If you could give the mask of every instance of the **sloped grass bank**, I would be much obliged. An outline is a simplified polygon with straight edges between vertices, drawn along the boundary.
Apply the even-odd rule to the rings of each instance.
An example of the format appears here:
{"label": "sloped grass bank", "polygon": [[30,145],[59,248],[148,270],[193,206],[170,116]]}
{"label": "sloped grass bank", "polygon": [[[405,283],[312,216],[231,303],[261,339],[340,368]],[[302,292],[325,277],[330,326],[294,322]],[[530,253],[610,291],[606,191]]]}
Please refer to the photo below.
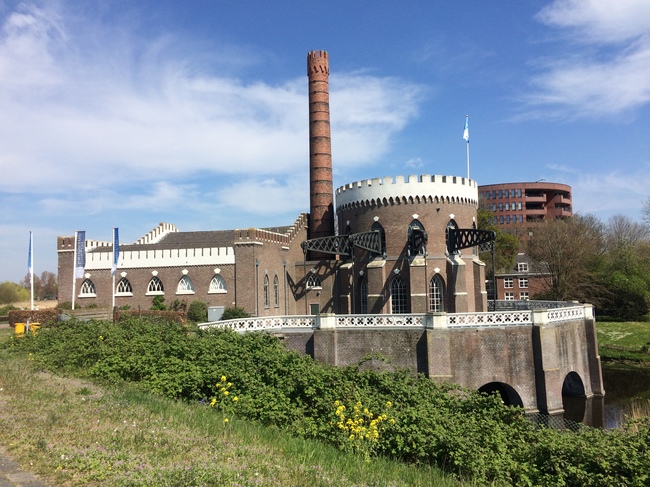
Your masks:
{"label": "sloped grass bank", "polygon": [[63,324],[13,344],[8,349],[31,353],[34,363],[49,370],[105,381],[112,384],[128,381],[144,392],[185,401],[189,404],[214,403],[215,408],[203,408],[234,425],[230,418],[244,418],[275,427],[305,440],[318,440],[350,453],[349,457],[361,462],[376,462],[377,456],[387,456],[411,465],[434,466],[454,475],[480,484],[554,486],[646,485],[650,479],[650,418],[629,423],[623,430],[605,431],[585,428],[576,434],[538,427],[527,421],[520,410],[503,406],[497,396],[486,396],[450,385],[437,385],[423,377],[414,377],[402,372],[369,372],[354,367],[338,368],[326,366],[284,350],[277,339],[262,333],[240,335],[227,331],[202,331],[168,323],[132,319],[116,325],[99,322]]}
{"label": "sloped grass bank", "polygon": [[38,370],[30,356],[8,355],[4,350],[0,355],[0,442],[25,468],[36,472],[56,486],[161,486],[187,487],[218,486],[327,487],[331,486],[384,487],[430,486],[455,487],[464,485],[431,468],[416,468],[380,458],[368,463],[321,442],[294,437],[275,428],[231,417],[225,424],[224,416],[206,404],[177,401],[141,392],[127,384],[105,387],[83,379],[60,376]]}

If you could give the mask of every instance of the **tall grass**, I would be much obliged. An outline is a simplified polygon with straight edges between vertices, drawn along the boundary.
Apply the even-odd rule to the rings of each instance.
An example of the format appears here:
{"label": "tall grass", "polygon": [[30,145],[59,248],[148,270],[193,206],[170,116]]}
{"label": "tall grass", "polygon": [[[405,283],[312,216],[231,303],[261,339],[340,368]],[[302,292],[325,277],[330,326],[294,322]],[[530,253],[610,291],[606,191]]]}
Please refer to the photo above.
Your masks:
{"label": "tall grass", "polygon": [[36,371],[29,356],[9,355],[2,351],[0,357],[0,441],[23,466],[36,472],[55,485],[68,486],[92,485],[99,486],[171,485],[176,486],[429,486],[458,486],[462,483],[443,477],[436,469],[412,467],[378,458],[370,462],[315,441],[294,438],[275,428],[233,418],[226,424],[219,412],[202,403],[190,404],[145,394],[127,385],[105,388],[90,382]]}

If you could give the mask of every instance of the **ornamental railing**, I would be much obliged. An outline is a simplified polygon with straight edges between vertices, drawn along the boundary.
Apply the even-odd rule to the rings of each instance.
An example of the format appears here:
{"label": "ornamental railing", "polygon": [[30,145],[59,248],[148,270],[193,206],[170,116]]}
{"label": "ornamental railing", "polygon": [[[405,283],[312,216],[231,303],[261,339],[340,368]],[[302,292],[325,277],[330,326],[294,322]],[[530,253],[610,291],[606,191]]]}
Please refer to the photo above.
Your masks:
{"label": "ornamental railing", "polygon": [[572,302],[570,307],[535,310],[521,310],[469,313],[457,313],[395,314],[337,315],[331,314],[265,317],[254,317],[204,323],[198,326],[203,329],[214,328],[227,328],[238,332],[257,331],[277,331],[281,332],[302,331],[311,331],[315,329],[359,329],[363,328],[384,329],[393,328],[438,329],[479,328],[541,325],[593,318],[593,307],[589,305],[577,305]]}

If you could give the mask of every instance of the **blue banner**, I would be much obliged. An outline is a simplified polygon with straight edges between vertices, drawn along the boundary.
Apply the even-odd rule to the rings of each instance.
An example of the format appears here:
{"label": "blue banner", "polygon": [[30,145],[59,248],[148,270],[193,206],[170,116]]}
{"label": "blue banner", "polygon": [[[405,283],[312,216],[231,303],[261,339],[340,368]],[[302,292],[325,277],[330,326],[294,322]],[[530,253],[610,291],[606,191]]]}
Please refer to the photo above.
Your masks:
{"label": "blue banner", "polygon": [[76,251],[75,274],[75,278],[82,278],[84,274],[85,265],[86,261],[85,248],[85,231],[78,231],[76,235]]}
{"label": "blue banner", "polygon": [[33,234],[31,230],[30,232],[29,246],[28,259],[28,272],[30,277],[30,281],[31,283],[33,272],[32,262],[33,248]]}
{"label": "blue banner", "polygon": [[114,227],[113,232],[113,252],[112,275],[114,275],[117,269],[119,258],[119,229]]}

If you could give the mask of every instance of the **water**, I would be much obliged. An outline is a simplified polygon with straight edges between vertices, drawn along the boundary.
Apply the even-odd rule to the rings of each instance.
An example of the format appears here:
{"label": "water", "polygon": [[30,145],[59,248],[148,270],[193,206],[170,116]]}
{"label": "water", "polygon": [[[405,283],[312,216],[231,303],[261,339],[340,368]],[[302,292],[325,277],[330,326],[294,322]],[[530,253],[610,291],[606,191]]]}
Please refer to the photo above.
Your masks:
{"label": "water", "polygon": [[603,380],[605,391],[605,398],[595,398],[563,397],[564,409],[564,419],[582,423],[586,425],[608,429],[619,427],[627,408],[634,398],[638,398],[650,400],[650,367],[638,368],[616,364],[617,365],[602,365]]}

